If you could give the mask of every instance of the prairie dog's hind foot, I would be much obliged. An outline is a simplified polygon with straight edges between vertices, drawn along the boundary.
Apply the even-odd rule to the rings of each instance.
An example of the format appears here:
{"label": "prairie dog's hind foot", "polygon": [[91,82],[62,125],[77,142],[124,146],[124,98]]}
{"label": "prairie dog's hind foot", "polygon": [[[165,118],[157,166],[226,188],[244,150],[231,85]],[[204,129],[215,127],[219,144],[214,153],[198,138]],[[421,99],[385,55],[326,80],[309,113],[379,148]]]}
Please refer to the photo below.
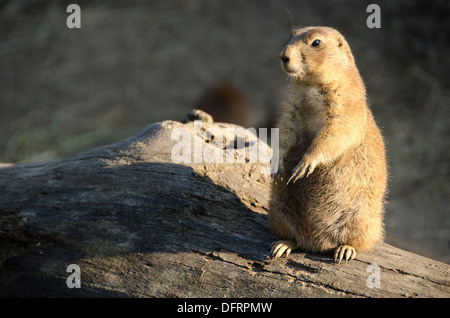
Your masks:
{"label": "prairie dog's hind foot", "polygon": [[272,244],[271,253],[271,259],[274,260],[284,255],[285,255],[286,258],[290,253],[291,251],[296,249],[297,247],[295,243],[290,241],[284,240],[280,241],[277,241]]}
{"label": "prairie dog's hind foot", "polygon": [[344,257],[345,255],[345,260],[346,262],[351,260],[355,258],[356,254],[356,252],[355,248],[349,245],[341,245],[337,248],[336,249],[334,254],[334,258],[335,262],[339,263],[339,265],[341,261]]}

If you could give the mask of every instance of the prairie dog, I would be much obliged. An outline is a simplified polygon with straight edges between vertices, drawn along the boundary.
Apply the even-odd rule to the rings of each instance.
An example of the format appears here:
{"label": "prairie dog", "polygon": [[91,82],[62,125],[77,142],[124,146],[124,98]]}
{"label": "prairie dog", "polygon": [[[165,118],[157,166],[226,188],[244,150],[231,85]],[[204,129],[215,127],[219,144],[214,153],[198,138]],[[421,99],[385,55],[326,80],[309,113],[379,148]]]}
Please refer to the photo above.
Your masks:
{"label": "prairie dog", "polygon": [[356,66],[350,47],[343,36],[337,31],[328,27],[306,27],[293,30],[289,40],[280,54],[282,68],[292,80],[284,101],[278,124],[280,136],[279,151],[279,169],[274,175],[268,218],[272,231],[283,240],[274,244],[271,253],[272,259],[289,254],[294,248],[310,252],[334,252],[335,261],[354,259],[357,250],[369,250],[378,242],[382,241],[384,234],[383,218],[385,196],[387,185],[387,167],[384,143],[379,129],[367,104],[365,86]]}
{"label": "prairie dog", "polygon": [[216,85],[209,89],[199,100],[195,105],[199,109],[211,114],[215,122],[223,122],[232,123],[246,127],[250,127],[251,123],[252,112],[250,102],[241,90],[229,83],[224,82]]}

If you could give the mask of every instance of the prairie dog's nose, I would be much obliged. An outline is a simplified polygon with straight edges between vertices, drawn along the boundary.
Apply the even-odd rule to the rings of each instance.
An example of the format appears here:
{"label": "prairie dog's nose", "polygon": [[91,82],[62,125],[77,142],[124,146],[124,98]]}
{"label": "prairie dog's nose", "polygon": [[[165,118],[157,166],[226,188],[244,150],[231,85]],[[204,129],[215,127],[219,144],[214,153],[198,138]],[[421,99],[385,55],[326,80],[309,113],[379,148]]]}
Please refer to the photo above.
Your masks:
{"label": "prairie dog's nose", "polygon": [[289,55],[290,57],[290,52],[289,47],[285,47],[282,51],[280,55],[280,58],[283,64],[285,64],[289,63],[290,60]]}
{"label": "prairie dog's nose", "polygon": [[281,61],[285,64],[289,63],[289,57],[284,54],[284,50],[280,56]]}

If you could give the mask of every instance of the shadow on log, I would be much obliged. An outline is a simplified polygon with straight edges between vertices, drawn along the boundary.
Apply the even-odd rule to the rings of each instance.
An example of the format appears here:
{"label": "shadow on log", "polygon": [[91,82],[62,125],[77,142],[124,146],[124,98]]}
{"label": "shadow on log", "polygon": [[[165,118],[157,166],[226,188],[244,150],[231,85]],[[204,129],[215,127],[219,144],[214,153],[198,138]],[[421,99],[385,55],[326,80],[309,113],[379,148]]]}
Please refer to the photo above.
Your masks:
{"label": "shadow on log", "polygon": [[[229,164],[225,163],[173,163],[171,150],[180,141],[171,139],[173,129],[184,128],[191,133],[192,139],[217,152],[224,149],[221,138],[202,139],[203,131],[222,131],[239,126],[217,123],[203,123],[203,130],[196,132],[194,123],[183,124],[175,121],[167,121],[150,125],[135,135],[119,143],[94,149],[72,157],[46,162],[0,167],[0,296],[5,297],[450,297],[448,265],[383,244],[378,245],[372,253],[358,253],[356,259],[346,264],[335,264],[330,256],[295,252],[288,257],[269,262],[269,246],[276,238],[268,231],[267,210],[271,180],[269,175],[261,173],[262,164],[249,162]],[[66,282],[70,274],[66,270],[69,264],[77,264],[81,271],[81,288],[68,288]],[[245,149],[258,141],[257,137],[244,143]],[[245,137],[237,130],[236,139]],[[237,157],[239,149],[234,149],[232,154]]]}

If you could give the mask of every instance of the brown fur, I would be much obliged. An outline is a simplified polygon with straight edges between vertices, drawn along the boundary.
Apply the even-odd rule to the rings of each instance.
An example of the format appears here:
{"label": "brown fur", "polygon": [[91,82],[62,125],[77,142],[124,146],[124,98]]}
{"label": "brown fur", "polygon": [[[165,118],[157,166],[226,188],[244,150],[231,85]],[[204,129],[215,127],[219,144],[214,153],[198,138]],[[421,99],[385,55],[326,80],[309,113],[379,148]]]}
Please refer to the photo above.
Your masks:
{"label": "brown fur", "polygon": [[212,115],[212,116],[216,122],[223,122],[232,123],[246,127],[250,127],[251,121],[251,108],[250,103],[245,95],[236,87],[228,83],[220,83],[209,89],[205,95],[201,97],[199,101],[196,103],[196,107]]}
{"label": "brown fur", "polygon": [[[368,250],[383,239],[383,209],[387,180],[387,169],[383,139],[367,104],[365,87],[357,69],[350,48],[342,35],[334,29],[323,27],[309,27],[294,30],[281,55],[283,68],[293,80],[287,92],[278,125],[280,132],[280,165],[273,185],[269,213],[269,220],[272,231],[285,241],[280,242],[286,246],[285,255],[295,248],[313,252],[323,252],[336,251],[335,257],[341,260],[345,251],[346,259],[353,258],[356,250]],[[316,47],[310,46],[317,38],[322,42]],[[277,255],[273,253],[275,258],[283,254],[284,249]]]}

